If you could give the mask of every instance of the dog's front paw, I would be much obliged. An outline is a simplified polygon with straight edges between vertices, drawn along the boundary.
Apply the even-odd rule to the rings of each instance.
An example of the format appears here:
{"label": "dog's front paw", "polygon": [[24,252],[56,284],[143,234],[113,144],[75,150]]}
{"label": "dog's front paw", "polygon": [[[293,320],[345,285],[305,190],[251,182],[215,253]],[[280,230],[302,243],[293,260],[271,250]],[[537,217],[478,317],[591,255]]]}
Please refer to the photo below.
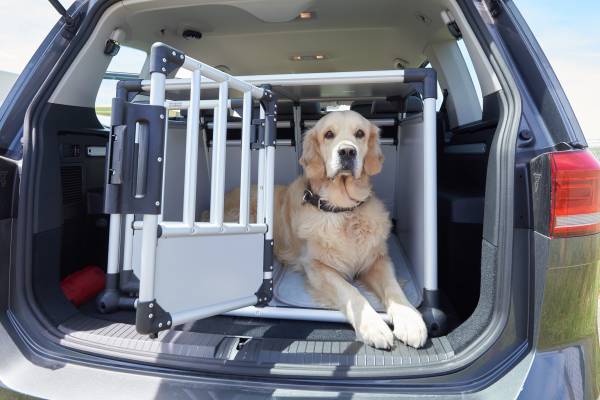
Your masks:
{"label": "dog's front paw", "polygon": [[393,304],[388,311],[394,326],[393,333],[395,337],[406,344],[415,348],[419,348],[423,346],[427,339],[427,329],[420,312],[409,306],[397,304]]}
{"label": "dog's front paw", "polygon": [[357,339],[370,346],[380,349],[388,350],[393,348],[394,336],[390,328],[376,312],[372,310],[372,313],[363,313],[360,324],[356,329]]}

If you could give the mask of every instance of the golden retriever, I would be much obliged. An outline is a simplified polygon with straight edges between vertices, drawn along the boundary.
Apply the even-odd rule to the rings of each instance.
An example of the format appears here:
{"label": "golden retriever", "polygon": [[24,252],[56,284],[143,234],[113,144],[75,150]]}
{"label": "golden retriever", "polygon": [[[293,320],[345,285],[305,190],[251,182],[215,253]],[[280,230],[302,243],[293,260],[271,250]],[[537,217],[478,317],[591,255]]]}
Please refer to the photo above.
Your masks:
{"label": "golden retriever", "polygon": [[[320,119],[314,127],[304,134],[301,162],[305,174],[286,187],[277,186],[275,192],[274,229],[275,257],[287,267],[300,269],[305,275],[307,288],[317,302],[326,307],[341,310],[357,333],[357,337],[367,344],[382,349],[391,349],[395,338],[415,348],[423,347],[427,338],[427,329],[420,313],[410,304],[396,278],[386,243],[391,227],[389,215],[381,201],[372,193],[369,177],[382,171],[383,156],[379,143],[379,129],[355,111],[331,112]],[[360,281],[380,299],[393,323],[393,331],[351,282],[356,279]],[[236,220],[239,213],[239,188],[226,195],[225,203],[225,219]],[[251,209],[255,210],[256,198],[253,192]]]}

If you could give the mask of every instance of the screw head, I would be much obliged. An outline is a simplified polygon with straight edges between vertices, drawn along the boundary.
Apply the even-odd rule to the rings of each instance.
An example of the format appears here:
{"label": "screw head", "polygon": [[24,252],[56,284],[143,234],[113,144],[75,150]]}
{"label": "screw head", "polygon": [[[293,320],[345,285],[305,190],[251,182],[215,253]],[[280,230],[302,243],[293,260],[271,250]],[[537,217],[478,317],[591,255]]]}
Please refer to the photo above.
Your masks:
{"label": "screw head", "polygon": [[164,67],[161,68],[162,72],[166,72],[166,68]]}
{"label": "screw head", "polygon": [[166,58],[162,58],[162,62],[165,63],[167,62]]}
{"label": "screw head", "polygon": [[172,51],[172,55],[175,56],[176,56],[176,52],[174,51]]}
{"label": "screw head", "polygon": [[184,55],[182,53],[180,56],[180,59],[184,60],[182,59],[184,59]]}
{"label": "screw head", "polygon": [[158,325],[159,328],[162,328],[162,325],[164,324],[160,323]]}
{"label": "screw head", "polygon": [[148,316],[149,319],[152,319],[153,318],[153,314],[151,312]]}
{"label": "screw head", "polygon": [[160,206],[160,202],[158,201],[156,201],[155,204],[155,206]]}
{"label": "screw head", "polygon": [[160,114],[160,119],[164,119],[164,114]]}
{"label": "screw head", "polygon": [[162,157],[158,157],[157,160],[159,163],[162,162]]}
{"label": "screw head", "polygon": [[149,305],[149,308],[153,308],[154,306],[153,302],[152,304],[151,302]]}
{"label": "screw head", "polygon": [[171,321],[167,321],[167,326],[170,326],[171,325]]}

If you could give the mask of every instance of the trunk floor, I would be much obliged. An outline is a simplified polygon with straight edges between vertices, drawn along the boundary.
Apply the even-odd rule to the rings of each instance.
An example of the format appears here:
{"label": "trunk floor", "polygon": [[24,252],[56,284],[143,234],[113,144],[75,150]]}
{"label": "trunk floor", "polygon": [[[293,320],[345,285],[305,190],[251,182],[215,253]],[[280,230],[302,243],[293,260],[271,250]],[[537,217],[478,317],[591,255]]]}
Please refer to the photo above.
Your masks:
{"label": "trunk floor", "polygon": [[[352,341],[356,340],[355,333],[350,324],[276,319],[270,319],[224,316],[214,316],[198,321],[175,327],[176,330],[180,330],[201,333],[259,338],[294,339]],[[98,313],[93,301],[81,306],[80,311],[90,317],[109,322],[131,324],[135,324],[135,313],[131,311],[119,311],[108,314]]]}
{"label": "trunk floor", "polygon": [[[276,364],[284,364],[307,365],[340,368],[339,372],[344,374],[345,368],[364,367],[379,368],[418,367],[447,360],[455,354],[446,337],[428,339],[425,347],[417,350],[397,342],[395,347],[390,351],[377,350],[354,340],[348,340],[342,335],[337,339],[313,339],[305,332],[297,336],[307,336],[306,339],[284,338],[269,338],[264,331],[263,336],[245,340],[230,334],[218,333],[201,333],[185,330],[161,331],[156,339],[152,339],[145,335],[138,334],[133,324],[92,318],[83,314],[78,314],[62,323],[58,328],[64,335],[63,345],[79,348],[84,345],[88,352],[90,346],[116,357],[125,355],[144,360],[159,360],[179,366],[197,366],[201,358],[207,361],[224,360],[234,362],[241,361],[244,366],[269,367]],[[288,334],[291,327],[285,327]]]}

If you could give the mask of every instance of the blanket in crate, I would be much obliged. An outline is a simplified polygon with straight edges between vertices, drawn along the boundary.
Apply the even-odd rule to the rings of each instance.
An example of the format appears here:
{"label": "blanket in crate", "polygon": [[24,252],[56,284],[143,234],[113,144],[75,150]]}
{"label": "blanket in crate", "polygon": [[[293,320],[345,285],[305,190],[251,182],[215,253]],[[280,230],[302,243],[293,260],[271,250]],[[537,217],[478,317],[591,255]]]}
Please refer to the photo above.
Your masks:
{"label": "blanket in crate", "polygon": [[[274,294],[273,299],[270,304],[271,306],[305,308],[320,309],[324,308],[315,302],[305,287],[305,280],[303,274],[292,269],[284,267],[275,261],[274,270]],[[408,265],[408,260],[398,240],[394,235],[390,235],[388,242],[389,255],[394,264],[396,276],[408,299],[416,308],[421,302],[422,298],[421,291],[417,290],[417,286],[412,272]],[[383,306],[374,294],[358,282],[352,282],[367,299],[374,309],[380,312],[386,312]]]}

